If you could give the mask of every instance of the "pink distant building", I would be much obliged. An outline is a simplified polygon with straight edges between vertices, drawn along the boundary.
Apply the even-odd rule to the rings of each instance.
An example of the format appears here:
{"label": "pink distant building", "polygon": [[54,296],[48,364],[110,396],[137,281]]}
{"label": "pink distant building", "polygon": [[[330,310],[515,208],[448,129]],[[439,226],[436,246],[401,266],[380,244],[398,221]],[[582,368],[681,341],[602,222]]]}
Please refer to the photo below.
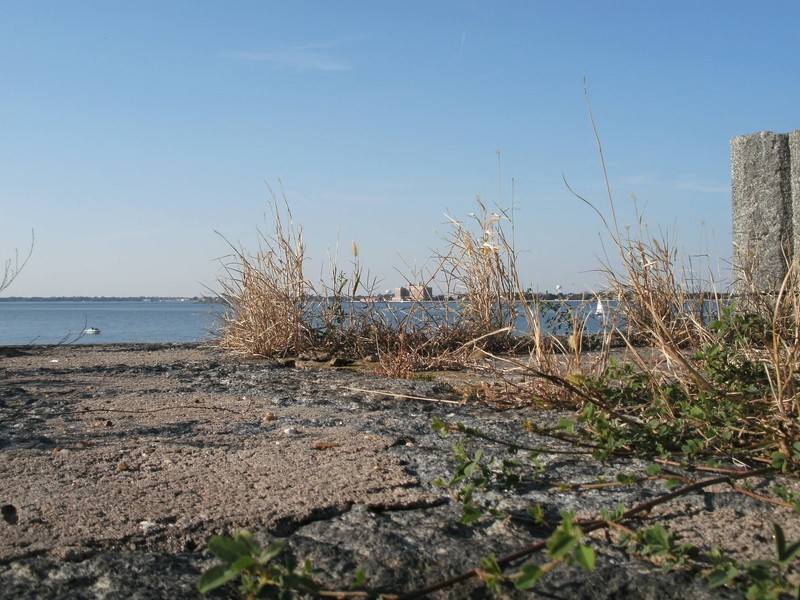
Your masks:
{"label": "pink distant building", "polygon": [[432,288],[421,283],[414,285],[408,285],[408,287],[403,287],[395,288],[392,301],[399,302],[429,301],[432,300]]}

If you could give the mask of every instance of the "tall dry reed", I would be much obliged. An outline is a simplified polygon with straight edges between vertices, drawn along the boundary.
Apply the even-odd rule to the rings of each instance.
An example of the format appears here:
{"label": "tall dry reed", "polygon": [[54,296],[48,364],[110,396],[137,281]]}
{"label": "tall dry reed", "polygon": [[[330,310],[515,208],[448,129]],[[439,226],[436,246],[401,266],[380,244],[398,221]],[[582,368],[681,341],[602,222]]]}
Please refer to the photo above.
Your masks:
{"label": "tall dry reed", "polygon": [[259,229],[259,250],[254,254],[249,254],[242,248],[229,243],[232,253],[224,263],[226,277],[220,279],[222,290],[220,296],[232,309],[224,314],[220,342],[222,347],[246,354],[266,356],[282,356],[299,353],[316,345],[316,336],[311,319],[312,301],[309,284],[304,275],[305,249],[301,227],[295,226],[289,206],[285,199],[279,204],[273,192],[270,206],[274,230],[269,235]]}

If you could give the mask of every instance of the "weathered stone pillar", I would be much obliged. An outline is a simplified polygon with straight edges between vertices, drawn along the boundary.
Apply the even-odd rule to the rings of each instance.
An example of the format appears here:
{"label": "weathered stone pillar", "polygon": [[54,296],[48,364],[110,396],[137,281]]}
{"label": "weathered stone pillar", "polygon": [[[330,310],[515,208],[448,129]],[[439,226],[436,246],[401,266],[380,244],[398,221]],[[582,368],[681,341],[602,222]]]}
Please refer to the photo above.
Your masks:
{"label": "weathered stone pillar", "polygon": [[793,257],[800,262],[800,130],[796,130],[788,134],[788,143],[790,158],[790,172],[791,204],[793,217],[792,221],[793,225]]}
{"label": "weathered stone pillar", "polygon": [[[792,134],[778,134],[767,132],[735,137],[731,141],[733,214],[733,250],[734,288],[741,293],[753,289],[741,283],[749,277],[757,290],[765,292],[776,291],[786,275],[788,262],[795,253],[795,231],[800,232],[800,182],[792,189],[793,172],[790,151],[790,139],[795,148],[794,161],[800,163],[800,129]],[[794,181],[800,173],[800,164],[795,164]]]}

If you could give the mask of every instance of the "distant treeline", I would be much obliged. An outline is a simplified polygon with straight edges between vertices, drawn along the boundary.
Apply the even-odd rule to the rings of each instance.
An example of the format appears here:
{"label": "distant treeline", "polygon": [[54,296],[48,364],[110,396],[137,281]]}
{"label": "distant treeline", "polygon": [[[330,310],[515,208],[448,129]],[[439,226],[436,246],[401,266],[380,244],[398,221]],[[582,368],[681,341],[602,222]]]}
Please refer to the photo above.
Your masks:
{"label": "distant treeline", "polygon": [[[226,303],[224,298],[213,296],[181,297],[139,296],[134,297],[100,296],[21,297],[13,296],[11,297],[0,297],[0,302],[168,302],[219,303]],[[527,290],[524,295],[528,301],[588,301],[600,299],[605,300],[615,299],[606,293],[583,292],[575,293],[538,293]],[[731,294],[715,292],[696,292],[687,294],[687,299],[721,300],[730,298]],[[462,300],[463,296],[454,295],[449,297],[439,295],[432,298],[433,301]],[[356,296],[355,301],[366,301],[368,297]],[[316,299],[322,300],[323,296]]]}
{"label": "distant treeline", "polygon": [[199,297],[167,297],[145,296],[130,297],[82,296],[40,297],[0,297],[0,302],[138,302],[174,302],[178,301],[200,303],[213,303],[220,302],[219,298],[205,296]]}
{"label": "distant treeline", "polygon": [[[530,290],[525,293],[526,300],[544,300],[548,301],[557,300],[565,300],[584,301],[596,299],[609,300],[614,300],[615,296],[605,292],[553,293],[547,292],[543,293],[531,292]],[[717,299],[721,300],[730,298],[732,295],[728,293],[712,292],[689,292],[685,294],[687,299],[697,299],[712,300]]]}

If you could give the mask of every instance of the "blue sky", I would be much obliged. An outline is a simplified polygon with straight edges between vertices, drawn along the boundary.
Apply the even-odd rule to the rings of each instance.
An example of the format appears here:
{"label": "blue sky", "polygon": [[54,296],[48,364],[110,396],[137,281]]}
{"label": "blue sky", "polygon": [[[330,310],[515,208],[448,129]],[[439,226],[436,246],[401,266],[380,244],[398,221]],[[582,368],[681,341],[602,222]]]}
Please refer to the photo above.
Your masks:
{"label": "blue sky", "polygon": [[0,1],[0,258],[11,258],[36,238],[31,262],[4,295],[197,295],[215,287],[227,244],[215,231],[253,251],[257,245],[256,227],[265,228],[269,186],[283,188],[308,245],[307,277],[316,281],[339,240],[341,265],[346,271],[352,239],[358,243],[362,260],[383,290],[404,283],[410,265],[422,266],[448,231],[444,211],[462,219],[475,208],[476,193],[490,205],[511,206],[512,180],[522,283],[539,290],[599,289],[598,258],[603,252],[599,219],[568,192],[562,180],[606,210],[603,176],[584,95],[586,80],[621,221],[632,222],[634,193],[652,229],[666,230],[686,256],[709,253],[711,266],[724,278],[731,252],[730,137],[765,130],[785,132],[800,128],[800,55],[795,44],[800,2],[485,1],[390,2],[32,1]]}

